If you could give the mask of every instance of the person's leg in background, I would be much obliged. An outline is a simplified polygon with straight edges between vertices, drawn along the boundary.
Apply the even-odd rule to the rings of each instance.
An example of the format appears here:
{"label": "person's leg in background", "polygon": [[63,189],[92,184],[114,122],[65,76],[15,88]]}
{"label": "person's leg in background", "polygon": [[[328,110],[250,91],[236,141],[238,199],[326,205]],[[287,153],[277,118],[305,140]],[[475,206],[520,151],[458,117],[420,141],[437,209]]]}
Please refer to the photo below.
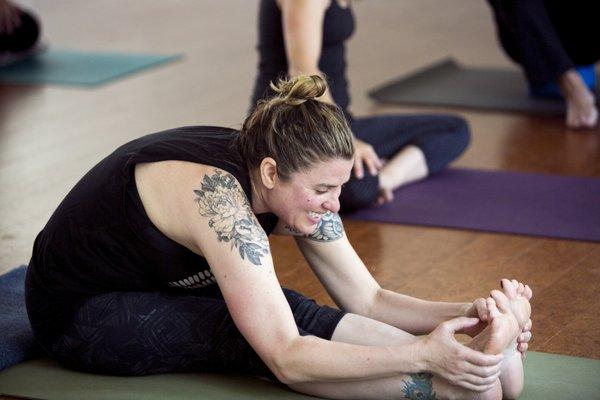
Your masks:
{"label": "person's leg in background", "polygon": [[538,0],[519,1],[487,0],[493,11],[500,43],[507,54],[511,59],[522,66],[533,95],[549,96],[562,94],[567,104],[567,125],[574,128],[595,126],[598,116],[594,96],[590,88],[593,82],[586,83],[578,71],[576,66],[586,66],[600,59],[600,47],[593,38],[597,37],[598,29],[594,21],[586,24],[585,20],[590,18],[589,4]]}
{"label": "person's leg in background", "polygon": [[388,160],[378,175],[371,175],[366,168],[363,179],[352,178],[343,188],[340,198],[342,212],[349,212],[378,203],[390,201],[394,190],[401,186],[440,171],[462,154],[469,144],[470,135],[467,123],[460,117],[441,115],[385,115],[372,117],[355,119],[351,124],[354,134],[360,139],[371,145],[379,157]]}
{"label": "person's leg in background", "polygon": [[0,0],[0,66],[20,59],[28,52],[35,47],[39,39],[40,33],[40,26],[36,17],[29,13],[15,6],[7,0]]}

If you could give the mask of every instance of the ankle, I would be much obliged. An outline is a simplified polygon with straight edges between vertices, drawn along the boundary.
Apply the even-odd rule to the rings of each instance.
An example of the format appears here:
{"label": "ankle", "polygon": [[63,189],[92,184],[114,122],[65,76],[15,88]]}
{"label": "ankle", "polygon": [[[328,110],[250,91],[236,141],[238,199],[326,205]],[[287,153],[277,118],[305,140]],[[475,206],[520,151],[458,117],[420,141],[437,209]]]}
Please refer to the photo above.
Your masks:
{"label": "ankle", "polygon": [[558,83],[562,93],[567,99],[576,96],[580,96],[584,94],[592,94],[589,90],[581,77],[578,72],[574,69],[570,69],[561,75],[558,79]]}

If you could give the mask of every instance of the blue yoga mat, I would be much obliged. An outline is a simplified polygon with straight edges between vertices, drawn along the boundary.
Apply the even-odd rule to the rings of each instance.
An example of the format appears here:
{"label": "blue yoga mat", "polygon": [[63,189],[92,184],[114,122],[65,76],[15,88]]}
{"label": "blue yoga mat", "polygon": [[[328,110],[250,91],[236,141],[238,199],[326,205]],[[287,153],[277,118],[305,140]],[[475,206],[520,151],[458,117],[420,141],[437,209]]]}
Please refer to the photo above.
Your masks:
{"label": "blue yoga mat", "polygon": [[470,169],[448,169],[423,181],[402,187],[396,191],[394,201],[385,205],[359,211],[348,216],[354,219],[394,223],[468,229],[495,232],[592,241],[600,241],[600,179],[558,176],[543,174],[490,171]]}
{"label": "blue yoga mat", "polygon": [[0,82],[14,84],[56,84],[93,86],[102,84],[122,77],[126,75],[178,59],[181,55],[161,55],[118,53],[100,53],[50,49],[25,60],[0,68]]}
{"label": "blue yoga mat", "polygon": [[34,341],[29,321],[26,312],[24,294],[24,285],[26,270],[26,266],[21,266],[5,274],[0,276],[0,370],[4,369],[27,359],[42,355],[41,351]]}

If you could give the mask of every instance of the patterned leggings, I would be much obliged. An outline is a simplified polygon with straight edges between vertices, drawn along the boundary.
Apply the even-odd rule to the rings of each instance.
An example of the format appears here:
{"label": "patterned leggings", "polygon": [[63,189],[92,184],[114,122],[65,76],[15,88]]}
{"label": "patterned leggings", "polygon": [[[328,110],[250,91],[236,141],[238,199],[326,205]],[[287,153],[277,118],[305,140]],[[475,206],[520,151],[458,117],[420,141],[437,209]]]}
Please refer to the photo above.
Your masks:
{"label": "patterned leggings", "polygon": [[[57,320],[47,313],[49,305],[33,291],[28,289],[28,311],[34,330],[34,335],[56,361],[67,367],[88,372],[115,375],[140,375],[188,371],[233,372],[263,376],[276,381],[274,376],[237,329],[217,285],[199,290],[169,293],[163,292],[111,292],[88,298],[81,303],[59,336],[49,342],[49,334]],[[320,305],[293,290],[283,289],[301,335],[313,335],[329,340],[340,319],[345,315],[343,311]]]}

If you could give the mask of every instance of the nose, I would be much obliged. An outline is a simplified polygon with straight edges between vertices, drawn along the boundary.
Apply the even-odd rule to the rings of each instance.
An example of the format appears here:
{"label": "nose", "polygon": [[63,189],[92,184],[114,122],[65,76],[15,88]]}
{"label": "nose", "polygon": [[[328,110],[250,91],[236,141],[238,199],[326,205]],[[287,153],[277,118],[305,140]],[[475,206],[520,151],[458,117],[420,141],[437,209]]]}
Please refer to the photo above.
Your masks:
{"label": "nose", "polygon": [[330,211],[334,213],[338,213],[340,209],[339,197],[340,193],[339,191],[333,191],[331,197],[326,200],[323,204],[322,206],[328,211]]}

